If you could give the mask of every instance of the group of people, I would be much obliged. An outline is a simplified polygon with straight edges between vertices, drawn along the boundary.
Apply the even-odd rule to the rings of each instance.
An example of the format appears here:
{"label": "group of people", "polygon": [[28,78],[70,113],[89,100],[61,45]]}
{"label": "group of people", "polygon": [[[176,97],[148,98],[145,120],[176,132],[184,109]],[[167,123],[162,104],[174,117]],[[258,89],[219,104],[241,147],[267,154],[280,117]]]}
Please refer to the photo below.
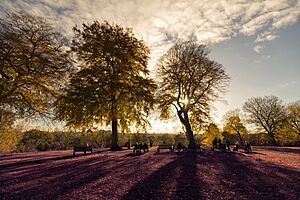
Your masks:
{"label": "group of people", "polygon": [[[231,151],[230,147],[230,143],[228,139],[224,139],[223,142],[221,139],[215,138],[212,143],[212,150],[213,152],[216,148],[217,149],[221,151],[225,151],[227,150]],[[253,152],[252,151],[250,143],[246,141],[244,145],[242,146],[244,146],[244,150],[249,153]],[[238,151],[239,147],[240,149],[240,144],[237,142],[236,141],[234,148],[233,146],[233,151]]]}
{"label": "group of people", "polygon": [[213,152],[216,148],[217,149],[221,151],[224,150],[222,151],[226,151],[228,148],[229,152],[231,150],[230,148],[230,144],[228,139],[226,139],[223,141],[219,138],[220,139],[215,138],[212,143],[212,150]]}

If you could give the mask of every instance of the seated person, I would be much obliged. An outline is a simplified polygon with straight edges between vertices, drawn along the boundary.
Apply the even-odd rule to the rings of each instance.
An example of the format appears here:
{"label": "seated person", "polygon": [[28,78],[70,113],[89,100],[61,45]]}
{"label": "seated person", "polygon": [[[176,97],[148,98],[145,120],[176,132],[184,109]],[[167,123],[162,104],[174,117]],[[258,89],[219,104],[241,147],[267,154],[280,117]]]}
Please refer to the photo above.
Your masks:
{"label": "seated person", "polygon": [[144,154],[146,151],[149,152],[149,148],[146,142],[145,144],[144,142],[143,147]]}
{"label": "seated person", "polygon": [[235,143],[235,148],[234,146],[233,151],[238,151],[238,150],[240,146],[238,142]]}
{"label": "seated person", "polygon": [[213,152],[216,147],[217,149],[218,140],[219,139],[215,138],[212,143],[212,150]]}
{"label": "seated person", "polygon": [[136,142],[133,147],[133,153],[137,153],[135,152],[139,149],[140,151],[140,145]]}
{"label": "seated person", "polygon": [[180,143],[182,142],[179,142],[176,147],[176,148],[179,152],[184,149],[184,146]]}
{"label": "seated person", "polygon": [[250,153],[252,151],[250,143],[249,144],[246,140],[245,145],[245,147],[244,148],[246,152]]}
{"label": "seated person", "polygon": [[226,148],[230,151],[231,151],[230,147],[230,143],[228,139],[226,139],[225,142],[226,145],[225,150]]}

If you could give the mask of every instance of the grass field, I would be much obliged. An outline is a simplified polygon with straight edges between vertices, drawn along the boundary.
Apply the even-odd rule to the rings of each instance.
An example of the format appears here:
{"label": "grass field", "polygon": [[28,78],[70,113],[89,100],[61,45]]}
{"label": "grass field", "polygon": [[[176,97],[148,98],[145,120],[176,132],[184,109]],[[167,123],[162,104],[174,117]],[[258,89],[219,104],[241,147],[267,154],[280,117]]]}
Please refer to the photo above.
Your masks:
{"label": "grass field", "polygon": [[255,147],[252,154],[225,152],[219,152],[203,151],[198,153],[192,152],[171,154],[167,151],[157,154],[154,149],[148,153],[136,156],[132,155],[130,150],[114,152],[106,150],[99,150],[91,155],[73,157],[71,151],[57,151],[26,153],[21,153],[0,155],[0,199],[267,199],[300,199],[300,148]]}

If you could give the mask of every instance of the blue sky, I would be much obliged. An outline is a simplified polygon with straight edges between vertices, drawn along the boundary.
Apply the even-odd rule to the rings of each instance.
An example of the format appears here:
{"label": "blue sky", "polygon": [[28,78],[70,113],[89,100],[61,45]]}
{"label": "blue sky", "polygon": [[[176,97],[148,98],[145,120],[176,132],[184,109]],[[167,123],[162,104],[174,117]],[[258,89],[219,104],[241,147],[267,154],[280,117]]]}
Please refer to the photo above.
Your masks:
{"label": "blue sky", "polygon": [[[224,96],[227,103],[217,103],[212,115],[218,123],[223,114],[230,109],[241,108],[243,104],[249,97],[273,94],[282,99],[286,104],[300,99],[300,39],[300,24],[299,20],[300,10],[300,2],[296,0],[270,0],[266,1],[228,0],[205,0],[201,1],[193,0],[178,1],[174,0],[63,0],[10,0],[2,0],[0,10],[2,14],[7,11],[14,11],[25,12],[45,17],[54,24],[56,28],[68,36],[72,36],[71,28],[76,24],[90,23],[94,20],[105,20],[125,26],[132,27],[136,36],[143,39],[151,49],[150,69],[154,72],[157,59],[171,46],[178,40],[196,39],[208,44],[211,50],[210,58],[222,64],[232,79],[228,91]],[[156,116],[152,116],[151,120],[153,127],[152,131],[162,131],[169,132],[180,128],[178,120],[167,123],[163,123],[156,120]]]}
{"label": "blue sky", "polygon": [[229,90],[225,96],[227,102],[226,104],[220,103],[217,104],[217,110],[215,114],[219,118],[227,109],[241,108],[244,102],[250,97],[256,96],[271,95],[271,94],[277,96],[286,103],[290,103],[295,101],[300,100],[300,42],[299,38],[300,32],[300,23],[299,19],[296,23],[279,31],[278,32],[279,37],[271,41],[263,43],[264,47],[259,53],[253,51],[253,47],[255,38],[250,36],[238,36],[227,41],[212,45],[211,58],[223,64],[232,78]]}

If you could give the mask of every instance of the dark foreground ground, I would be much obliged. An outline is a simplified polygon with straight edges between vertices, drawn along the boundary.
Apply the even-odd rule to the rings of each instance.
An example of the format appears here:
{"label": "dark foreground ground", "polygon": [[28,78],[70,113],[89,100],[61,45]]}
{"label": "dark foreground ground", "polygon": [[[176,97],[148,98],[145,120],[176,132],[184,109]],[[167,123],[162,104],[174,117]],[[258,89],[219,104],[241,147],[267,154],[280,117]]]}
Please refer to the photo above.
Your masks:
{"label": "dark foreground ground", "polygon": [[100,151],[92,155],[71,157],[72,151],[53,151],[47,152],[0,155],[0,199],[125,199],[234,199],[252,199],[259,200],[264,199],[268,200],[275,199],[300,199],[300,149],[272,148],[256,148],[253,154],[212,152],[208,151],[197,153],[176,153],[172,154],[165,152],[158,154],[151,152],[137,156],[132,156],[128,150],[116,152]]}

